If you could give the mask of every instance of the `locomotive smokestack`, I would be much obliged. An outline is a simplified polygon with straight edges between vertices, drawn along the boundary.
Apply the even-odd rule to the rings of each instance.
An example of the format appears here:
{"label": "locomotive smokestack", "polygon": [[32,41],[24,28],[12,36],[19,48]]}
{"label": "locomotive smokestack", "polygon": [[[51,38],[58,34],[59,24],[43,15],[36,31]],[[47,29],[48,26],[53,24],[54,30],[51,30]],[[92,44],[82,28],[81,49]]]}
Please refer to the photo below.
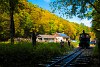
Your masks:
{"label": "locomotive smokestack", "polygon": [[85,30],[83,30],[83,33],[85,33]]}

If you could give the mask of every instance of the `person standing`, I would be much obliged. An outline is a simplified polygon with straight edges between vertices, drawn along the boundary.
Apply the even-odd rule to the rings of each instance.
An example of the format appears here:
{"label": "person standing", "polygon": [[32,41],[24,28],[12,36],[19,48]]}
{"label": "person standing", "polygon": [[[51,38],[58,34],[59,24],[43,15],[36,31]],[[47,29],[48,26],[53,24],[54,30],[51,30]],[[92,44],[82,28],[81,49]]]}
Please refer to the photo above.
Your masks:
{"label": "person standing", "polygon": [[64,47],[64,43],[61,39],[60,46],[61,44],[61,48]]}
{"label": "person standing", "polygon": [[70,48],[70,41],[68,39],[68,45]]}

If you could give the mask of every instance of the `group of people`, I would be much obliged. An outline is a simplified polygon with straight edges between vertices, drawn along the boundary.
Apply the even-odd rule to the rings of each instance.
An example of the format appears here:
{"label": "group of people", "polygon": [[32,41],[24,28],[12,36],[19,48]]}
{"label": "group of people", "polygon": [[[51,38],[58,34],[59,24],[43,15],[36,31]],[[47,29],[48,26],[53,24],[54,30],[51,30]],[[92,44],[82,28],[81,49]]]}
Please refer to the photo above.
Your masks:
{"label": "group of people", "polygon": [[[60,44],[62,48],[64,45],[64,41],[61,40]],[[67,43],[69,47],[70,45],[70,41],[68,39]]]}

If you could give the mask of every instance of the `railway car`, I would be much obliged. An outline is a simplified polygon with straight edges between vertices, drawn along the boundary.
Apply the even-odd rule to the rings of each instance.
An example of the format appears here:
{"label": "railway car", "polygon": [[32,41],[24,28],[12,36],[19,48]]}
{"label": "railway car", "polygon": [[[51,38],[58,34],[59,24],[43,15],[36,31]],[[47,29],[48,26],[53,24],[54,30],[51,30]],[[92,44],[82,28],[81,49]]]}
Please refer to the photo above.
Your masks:
{"label": "railway car", "polygon": [[90,46],[90,35],[87,33],[85,33],[84,29],[82,34],[80,34],[79,39],[80,40],[79,47],[85,48],[89,48]]}

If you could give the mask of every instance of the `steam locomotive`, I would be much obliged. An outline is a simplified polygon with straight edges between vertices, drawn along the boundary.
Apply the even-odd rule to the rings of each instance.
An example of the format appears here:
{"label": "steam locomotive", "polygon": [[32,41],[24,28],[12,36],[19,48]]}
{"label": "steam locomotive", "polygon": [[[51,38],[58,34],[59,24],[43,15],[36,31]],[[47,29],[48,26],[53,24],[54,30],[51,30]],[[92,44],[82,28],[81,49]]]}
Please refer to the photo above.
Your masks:
{"label": "steam locomotive", "polygon": [[90,46],[90,35],[87,33],[85,33],[84,29],[82,34],[80,34],[79,39],[80,40],[79,47],[84,48],[89,48]]}

